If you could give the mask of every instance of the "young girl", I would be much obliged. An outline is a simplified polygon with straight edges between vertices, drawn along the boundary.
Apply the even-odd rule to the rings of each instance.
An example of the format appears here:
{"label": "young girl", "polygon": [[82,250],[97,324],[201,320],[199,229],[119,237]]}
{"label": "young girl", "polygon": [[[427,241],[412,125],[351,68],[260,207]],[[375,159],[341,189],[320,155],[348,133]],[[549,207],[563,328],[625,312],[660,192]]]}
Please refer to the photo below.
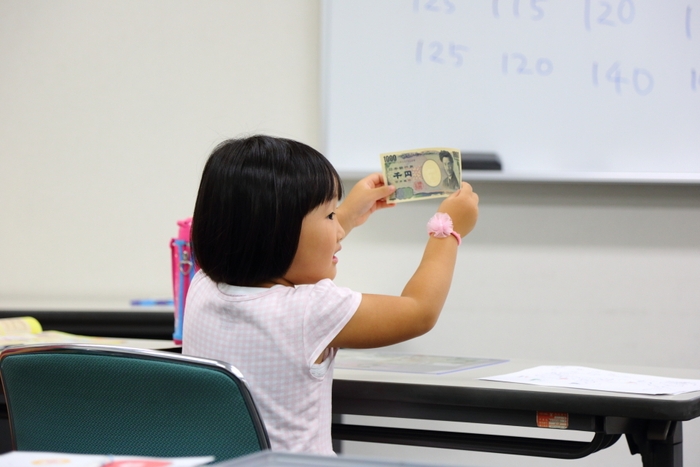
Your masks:
{"label": "young girl", "polygon": [[329,161],[313,148],[295,141],[264,136],[225,141],[213,151],[204,169],[193,216],[192,239],[195,256],[201,269],[189,287],[184,323],[183,354],[223,360],[236,366],[245,376],[268,432],[273,450],[333,454],[331,436],[331,391],[334,359],[338,348],[372,348],[398,343],[426,333],[434,326],[446,298],[452,278],[460,237],[469,233],[476,224],[478,197],[468,184],[444,200],[428,226],[430,234],[421,263],[400,296],[361,294],[333,284],[341,241],[353,228],[362,224],[376,210],[387,206],[384,200],[395,188],[384,185],[379,174],[371,175],[358,182],[339,207],[343,192],[341,180]]}

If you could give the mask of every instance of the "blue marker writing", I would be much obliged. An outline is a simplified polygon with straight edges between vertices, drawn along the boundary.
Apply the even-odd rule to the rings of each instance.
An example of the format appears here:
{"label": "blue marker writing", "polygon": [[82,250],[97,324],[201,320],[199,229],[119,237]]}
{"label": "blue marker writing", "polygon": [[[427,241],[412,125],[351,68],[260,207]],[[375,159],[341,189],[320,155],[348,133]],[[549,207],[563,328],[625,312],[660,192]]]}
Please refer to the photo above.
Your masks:
{"label": "blue marker writing", "polygon": [[161,299],[163,300],[155,299],[139,299],[130,301],[131,306],[173,306],[174,303],[172,299]]}

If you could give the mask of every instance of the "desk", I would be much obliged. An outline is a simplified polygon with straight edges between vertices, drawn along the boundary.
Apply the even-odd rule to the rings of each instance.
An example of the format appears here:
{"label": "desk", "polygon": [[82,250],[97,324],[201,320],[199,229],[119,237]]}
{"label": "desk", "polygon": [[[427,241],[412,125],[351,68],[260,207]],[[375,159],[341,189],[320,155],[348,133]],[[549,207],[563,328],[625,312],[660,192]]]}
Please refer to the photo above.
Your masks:
{"label": "desk", "polygon": [[[510,373],[549,363],[518,360],[440,375],[361,370],[336,368],[334,373],[333,404],[334,415],[344,414],[464,422],[537,428],[538,413],[549,412],[568,414],[568,430],[593,432],[591,442],[515,437],[344,424],[340,422],[333,425],[333,437],[340,440],[363,441],[571,459],[584,457],[614,444],[624,434],[632,454],[641,454],[644,467],[682,467],[682,422],[700,416],[700,392],[669,396],[647,396],[597,391],[561,389],[478,380],[483,377]],[[693,370],[595,365],[598,369],[679,378],[700,379],[700,370]]]}

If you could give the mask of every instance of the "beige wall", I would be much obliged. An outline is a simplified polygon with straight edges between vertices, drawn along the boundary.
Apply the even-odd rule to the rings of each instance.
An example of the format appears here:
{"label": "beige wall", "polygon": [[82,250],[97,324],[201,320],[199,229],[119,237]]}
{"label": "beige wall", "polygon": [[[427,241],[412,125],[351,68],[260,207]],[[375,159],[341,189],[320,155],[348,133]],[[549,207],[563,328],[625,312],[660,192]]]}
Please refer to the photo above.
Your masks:
{"label": "beige wall", "polygon": [[[212,147],[226,137],[261,131],[320,145],[319,59],[319,2],[298,0],[234,1],[121,0],[117,2],[0,0],[0,208],[3,220],[0,235],[5,267],[0,269],[0,307],[22,306],[123,308],[130,298],[170,295],[168,241],[176,231],[175,220],[190,215],[201,169]],[[505,183],[474,182],[481,197],[480,223],[462,246],[452,291],[437,327],[426,336],[398,346],[401,350],[435,354],[558,360],[566,362],[700,367],[700,287],[700,186]],[[425,240],[424,224],[438,204],[425,201],[379,213],[346,240],[340,256],[338,282],[364,292],[399,293],[420,259]],[[558,462],[457,452],[347,444],[348,453],[488,466],[562,465]],[[571,465],[641,465],[622,441],[609,450]],[[700,463],[698,422],[686,424],[686,466]]]}
{"label": "beige wall", "polygon": [[225,138],[251,132],[265,132],[319,144],[318,2],[290,0],[254,1],[127,0],[94,2],[89,0],[1,0],[0,7],[0,194],[3,223],[0,234],[5,266],[0,273],[0,301],[9,307],[30,302],[52,306],[123,306],[129,298],[166,296],[170,293],[168,241],[177,231],[176,220],[191,215],[203,162],[214,146]]}

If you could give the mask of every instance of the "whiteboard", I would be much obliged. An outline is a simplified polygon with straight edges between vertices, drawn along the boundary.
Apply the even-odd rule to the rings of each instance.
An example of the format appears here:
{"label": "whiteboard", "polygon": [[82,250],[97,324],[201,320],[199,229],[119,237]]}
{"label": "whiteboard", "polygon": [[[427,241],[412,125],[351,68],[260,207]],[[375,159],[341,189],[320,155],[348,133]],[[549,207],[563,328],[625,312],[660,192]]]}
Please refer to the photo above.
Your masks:
{"label": "whiteboard", "polygon": [[467,152],[496,152],[503,166],[502,172],[485,174],[486,178],[524,179],[700,182],[700,0],[382,0],[327,0],[323,5],[322,43],[323,139],[325,153],[342,174],[359,174],[378,171],[378,153],[431,146],[457,147]]}

